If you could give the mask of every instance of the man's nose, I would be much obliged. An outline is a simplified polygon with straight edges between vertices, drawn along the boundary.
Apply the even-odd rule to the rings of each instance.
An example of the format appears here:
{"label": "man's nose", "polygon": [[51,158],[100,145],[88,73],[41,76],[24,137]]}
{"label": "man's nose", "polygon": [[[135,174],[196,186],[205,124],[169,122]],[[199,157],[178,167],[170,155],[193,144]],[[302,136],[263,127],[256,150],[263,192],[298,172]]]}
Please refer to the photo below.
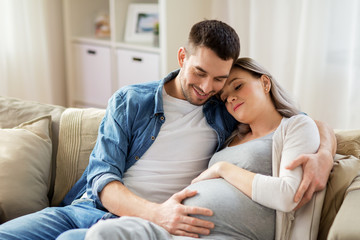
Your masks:
{"label": "man's nose", "polygon": [[199,87],[200,87],[202,91],[206,94],[208,94],[213,91],[213,87],[212,80],[209,78],[205,78],[207,79],[204,79]]}

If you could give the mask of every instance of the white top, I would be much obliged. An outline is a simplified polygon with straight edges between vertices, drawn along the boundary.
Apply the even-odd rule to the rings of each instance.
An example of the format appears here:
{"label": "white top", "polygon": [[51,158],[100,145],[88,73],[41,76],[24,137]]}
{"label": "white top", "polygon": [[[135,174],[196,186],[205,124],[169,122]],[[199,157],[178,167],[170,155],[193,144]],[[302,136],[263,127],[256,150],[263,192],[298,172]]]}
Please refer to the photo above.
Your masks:
{"label": "white top", "polygon": [[[252,193],[252,199],[257,202],[267,207],[285,212],[289,212],[296,207],[297,203],[293,201],[294,196],[299,186],[302,179],[302,168],[300,167],[293,170],[288,170],[284,168],[291,163],[296,157],[303,153],[315,153],[319,146],[319,134],[316,125],[310,118],[303,115],[299,115],[291,118],[290,122],[293,122],[297,125],[295,129],[288,129],[286,133],[283,149],[280,156],[277,156],[277,158],[281,157],[280,164],[280,170],[275,170],[279,172],[279,177],[266,176],[259,174],[255,175],[253,182]],[[285,118],[283,118],[282,123],[279,128],[280,130],[283,123],[284,125]]]}
{"label": "white top", "polygon": [[272,156],[273,164],[272,168],[273,172],[273,176],[268,176],[257,174],[253,180],[252,195],[253,200],[265,206],[276,209],[276,239],[289,239],[294,240],[301,239],[316,239],[319,225],[321,212],[325,191],[316,193],[310,202],[301,208],[296,213],[291,210],[298,204],[292,201],[301,181],[303,172],[301,166],[291,171],[284,168],[301,153],[316,153],[320,144],[320,138],[317,127],[314,121],[305,115],[300,114],[289,118],[283,118],[281,123],[275,132],[273,138],[273,145]]}
{"label": "white top", "polygon": [[217,141],[217,134],[207,123],[204,115],[202,111],[203,107],[190,104],[188,101],[175,98],[170,96],[163,89],[163,101],[164,105],[165,121],[160,130],[159,134],[152,145],[141,158],[125,172],[123,180],[126,187],[139,196],[148,200],[159,203],[167,200],[170,196],[186,187],[197,176],[206,169],[209,160],[216,149]]}

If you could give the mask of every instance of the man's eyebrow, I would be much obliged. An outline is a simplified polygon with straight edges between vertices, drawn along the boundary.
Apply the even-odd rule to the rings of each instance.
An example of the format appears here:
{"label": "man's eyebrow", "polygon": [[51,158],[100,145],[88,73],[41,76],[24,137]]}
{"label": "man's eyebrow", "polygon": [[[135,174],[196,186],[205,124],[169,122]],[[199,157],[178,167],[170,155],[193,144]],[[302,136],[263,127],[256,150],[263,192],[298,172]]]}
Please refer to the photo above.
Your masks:
{"label": "man's eyebrow", "polygon": [[218,76],[214,78],[226,78],[227,79],[229,75],[224,75],[222,76]]}
{"label": "man's eyebrow", "polygon": [[207,71],[206,71],[202,68],[199,66],[195,66],[196,69],[204,73],[207,73]]}
{"label": "man's eyebrow", "polygon": [[[207,73],[207,71],[206,71],[202,68],[199,66],[195,66],[196,69],[204,73]],[[229,74],[221,76],[217,76],[214,78],[228,78],[229,76]]]}

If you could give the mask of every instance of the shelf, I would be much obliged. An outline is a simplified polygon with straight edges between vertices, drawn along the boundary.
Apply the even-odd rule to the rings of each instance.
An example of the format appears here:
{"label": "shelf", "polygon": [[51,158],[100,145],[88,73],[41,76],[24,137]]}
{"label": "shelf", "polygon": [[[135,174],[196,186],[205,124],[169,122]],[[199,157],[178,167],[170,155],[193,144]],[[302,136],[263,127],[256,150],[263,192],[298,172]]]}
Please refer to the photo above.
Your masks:
{"label": "shelf", "polygon": [[158,47],[153,46],[152,44],[136,43],[118,42],[115,44],[117,48],[124,48],[132,50],[144,51],[145,52],[156,53],[160,54],[160,48]]}
{"label": "shelf", "polygon": [[73,37],[71,40],[71,42],[82,43],[89,44],[93,44],[102,46],[106,46],[110,47],[111,45],[111,43],[110,38],[105,38],[87,37]]}
{"label": "shelf", "polygon": [[77,43],[92,44],[101,46],[105,46],[119,48],[123,48],[133,50],[142,51],[152,53],[156,53],[160,54],[160,48],[154,46],[150,43],[133,43],[121,42],[117,42],[113,44],[110,39],[111,38],[106,38],[86,37],[73,37],[70,42]]}

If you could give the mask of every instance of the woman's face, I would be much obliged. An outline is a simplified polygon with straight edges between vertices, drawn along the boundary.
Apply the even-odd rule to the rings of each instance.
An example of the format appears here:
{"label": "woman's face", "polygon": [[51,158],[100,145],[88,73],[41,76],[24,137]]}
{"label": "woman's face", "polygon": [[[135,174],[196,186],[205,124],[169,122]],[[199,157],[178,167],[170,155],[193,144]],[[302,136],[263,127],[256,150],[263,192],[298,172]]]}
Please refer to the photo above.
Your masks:
{"label": "woman's face", "polygon": [[267,77],[263,75],[259,78],[255,77],[245,70],[235,67],[230,71],[230,74],[220,95],[221,100],[225,102],[226,107],[229,113],[238,121],[244,123],[250,124],[263,111],[266,106],[266,101],[270,101],[266,96],[268,92],[269,88],[270,81]]}

